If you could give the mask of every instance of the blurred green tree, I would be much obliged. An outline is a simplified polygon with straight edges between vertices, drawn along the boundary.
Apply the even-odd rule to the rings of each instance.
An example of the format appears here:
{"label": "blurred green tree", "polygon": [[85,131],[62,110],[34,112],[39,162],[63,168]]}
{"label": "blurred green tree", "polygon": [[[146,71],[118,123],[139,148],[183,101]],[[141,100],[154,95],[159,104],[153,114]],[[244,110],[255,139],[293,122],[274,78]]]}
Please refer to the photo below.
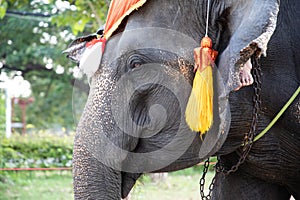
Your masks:
{"label": "blurred green tree", "polygon": [[[106,0],[72,0],[68,1],[60,0],[0,0],[0,72],[10,77],[21,75],[31,83],[32,95],[36,101],[27,108],[27,121],[38,128],[51,128],[55,125],[60,125],[67,128],[74,128],[72,105],[73,85],[77,77],[78,68],[75,64],[66,59],[62,52],[76,36],[84,35],[96,32],[97,29],[104,24],[105,18],[110,1]],[[78,85],[84,85],[79,79]]]}

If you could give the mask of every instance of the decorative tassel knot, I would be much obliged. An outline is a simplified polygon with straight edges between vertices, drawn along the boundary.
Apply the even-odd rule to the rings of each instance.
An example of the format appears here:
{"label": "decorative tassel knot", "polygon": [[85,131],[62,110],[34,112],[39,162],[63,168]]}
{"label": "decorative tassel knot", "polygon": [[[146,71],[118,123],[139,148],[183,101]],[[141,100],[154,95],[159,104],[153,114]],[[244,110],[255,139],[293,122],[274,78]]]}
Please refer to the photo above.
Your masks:
{"label": "decorative tassel knot", "polygon": [[206,36],[202,38],[201,42],[201,46],[195,49],[194,52],[195,66],[194,71],[195,73],[197,69],[199,69],[201,73],[205,68],[209,66],[213,67],[215,61],[218,54],[218,52],[212,49],[212,40],[207,36]]}

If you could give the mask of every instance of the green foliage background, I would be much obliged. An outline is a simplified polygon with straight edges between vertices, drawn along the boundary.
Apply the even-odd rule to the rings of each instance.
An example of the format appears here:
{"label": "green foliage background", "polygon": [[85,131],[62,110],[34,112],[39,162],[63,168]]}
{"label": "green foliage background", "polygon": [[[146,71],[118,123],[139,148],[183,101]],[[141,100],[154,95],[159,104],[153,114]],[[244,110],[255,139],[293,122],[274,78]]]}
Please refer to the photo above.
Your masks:
{"label": "green foliage background", "polygon": [[39,133],[40,134],[21,136],[16,135],[9,139],[2,137],[0,140],[0,168],[17,168],[40,167],[44,168],[53,167],[71,167],[72,163],[73,141],[74,137],[71,135],[58,136],[53,134]]}
{"label": "green foliage background", "polygon": [[5,101],[4,96],[0,96],[0,132],[4,132],[5,128]]}
{"label": "green foliage background", "polygon": [[[84,85],[88,85],[86,79],[76,79],[73,74],[76,64],[68,60],[62,53],[67,47],[72,40],[79,36],[95,33],[99,27],[104,24],[108,7],[110,1],[106,0],[74,0],[70,1],[56,0],[0,0],[0,67],[0,73],[8,73],[8,76],[13,77],[20,74],[31,83],[32,91],[32,95],[35,100],[27,109],[27,122],[40,129],[51,128],[59,126],[69,129],[74,129],[73,111],[72,99],[73,95],[73,85],[75,81],[79,82]],[[85,95],[86,97],[86,91],[80,91]]]}

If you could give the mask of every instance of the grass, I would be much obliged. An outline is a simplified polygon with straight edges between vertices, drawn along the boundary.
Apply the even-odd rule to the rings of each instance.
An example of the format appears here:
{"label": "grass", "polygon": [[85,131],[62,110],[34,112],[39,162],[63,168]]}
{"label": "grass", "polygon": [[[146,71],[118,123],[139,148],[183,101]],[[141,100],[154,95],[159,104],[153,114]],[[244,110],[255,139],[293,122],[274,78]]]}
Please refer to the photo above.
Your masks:
{"label": "grass", "polygon": [[[72,176],[71,172],[6,172],[4,177],[3,171],[0,174],[0,200],[69,200],[73,199]],[[146,175],[139,179],[139,180],[132,190],[130,200],[148,200],[152,199],[159,200],[196,200],[200,199],[199,190],[199,182],[202,172],[191,169],[187,169],[182,171],[171,173],[162,181],[155,181],[151,180],[150,176]],[[209,173],[207,182],[209,183],[213,173]]]}
{"label": "grass", "polygon": [[[150,180],[149,176],[144,176],[137,184],[134,188],[131,194],[130,200],[154,200],[152,199],[159,200],[200,200],[199,187],[199,182],[202,173],[191,175],[182,175],[174,173],[169,173],[166,179],[162,181],[158,182],[154,182]],[[212,177],[213,177],[213,173],[209,173],[207,181],[209,184]]]}
{"label": "grass", "polygon": [[2,180],[0,183],[0,199],[3,200],[51,200],[64,200],[73,199],[72,178],[71,172],[12,172],[6,174],[7,179],[2,176]]}

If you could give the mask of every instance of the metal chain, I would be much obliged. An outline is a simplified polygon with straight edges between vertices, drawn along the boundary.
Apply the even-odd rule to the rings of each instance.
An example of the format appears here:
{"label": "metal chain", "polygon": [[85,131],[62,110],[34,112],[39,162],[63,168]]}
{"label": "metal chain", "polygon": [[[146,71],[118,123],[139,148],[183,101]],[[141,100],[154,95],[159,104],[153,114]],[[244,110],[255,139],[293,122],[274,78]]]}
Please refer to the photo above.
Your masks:
{"label": "metal chain", "polygon": [[205,195],[204,190],[205,190],[204,186],[205,188],[205,181],[206,175],[209,169],[210,161],[209,157],[205,162],[204,165],[203,173],[201,178],[200,181],[200,195],[202,200],[210,200],[211,198],[214,185],[215,181],[215,177],[213,178],[211,183],[209,187],[209,191],[208,195]]}
{"label": "metal chain", "polygon": [[230,175],[229,174],[237,171],[239,167],[239,166],[243,164],[251,149],[253,144],[253,141],[257,127],[258,123],[259,112],[261,108],[261,69],[257,59],[256,57],[254,60],[253,58],[253,75],[254,81],[253,85],[254,93],[253,99],[254,105],[252,116],[252,120],[249,132],[245,134],[243,142],[240,149],[237,150],[237,153],[241,155],[237,163],[234,165],[228,170],[226,170],[223,165],[222,167],[222,162],[218,162],[217,167],[216,165],[217,172],[220,172],[226,175]]}
{"label": "metal chain", "polygon": [[[253,64],[253,74],[254,82],[253,84],[254,94],[253,98],[254,106],[252,114],[252,120],[249,132],[244,135],[244,139],[240,149],[236,151],[241,153],[241,155],[237,163],[230,168],[229,170],[226,170],[222,164],[222,163],[218,156],[218,162],[216,166],[216,172],[219,173],[223,173],[224,175],[228,175],[237,171],[239,167],[239,166],[243,164],[251,149],[253,144],[253,141],[257,127],[258,123],[258,114],[261,109],[261,69],[257,58],[253,58],[252,60]],[[215,181],[215,176],[213,179],[209,187],[209,194],[205,197],[204,191],[205,179],[207,172],[209,168],[209,157],[208,160],[205,162],[204,167],[202,178],[200,180],[200,191],[201,199],[204,200],[210,200]]]}

